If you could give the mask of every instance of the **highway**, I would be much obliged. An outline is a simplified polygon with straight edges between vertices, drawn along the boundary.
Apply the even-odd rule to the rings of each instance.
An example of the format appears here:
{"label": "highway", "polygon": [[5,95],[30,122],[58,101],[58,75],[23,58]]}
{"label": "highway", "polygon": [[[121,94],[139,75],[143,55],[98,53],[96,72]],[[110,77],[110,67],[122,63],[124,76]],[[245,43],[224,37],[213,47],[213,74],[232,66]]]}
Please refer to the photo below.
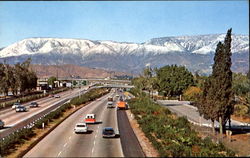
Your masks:
{"label": "highway", "polygon": [[[108,94],[82,108],[73,114],[58,126],[27,153],[24,157],[123,157],[122,146],[121,148],[120,138],[102,138],[102,131],[103,127],[109,126],[113,127],[118,132],[117,115],[116,108],[107,109],[106,105],[107,103],[107,99],[110,94]],[[76,123],[84,121],[84,117],[89,113],[92,113],[96,114],[97,120],[100,123],[89,125],[90,132],[86,134],[75,134],[73,130]]]}
{"label": "highway", "polygon": [[[16,112],[16,111],[11,109],[11,106],[9,109],[3,110],[0,113],[0,119],[2,119],[5,123],[5,128],[0,130],[0,133],[1,137],[3,132],[5,132],[6,133],[2,135],[6,135],[8,133],[7,130],[8,130],[12,127],[16,126],[21,123],[34,116],[50,108],[56,104],[68,98],[72,98],[74,96],[78,95],[82,89],[73,89],[75,90],[70,90],[65,92],[57,93],[62,97],[58,98],[51,98],[47,97],[36,100],[33,101],[36,101],[39,105],[39,107],[33,108],[29,108],[29,111],[27,112]],[[27,103],[22,105],[28,106],[30,102]]]}

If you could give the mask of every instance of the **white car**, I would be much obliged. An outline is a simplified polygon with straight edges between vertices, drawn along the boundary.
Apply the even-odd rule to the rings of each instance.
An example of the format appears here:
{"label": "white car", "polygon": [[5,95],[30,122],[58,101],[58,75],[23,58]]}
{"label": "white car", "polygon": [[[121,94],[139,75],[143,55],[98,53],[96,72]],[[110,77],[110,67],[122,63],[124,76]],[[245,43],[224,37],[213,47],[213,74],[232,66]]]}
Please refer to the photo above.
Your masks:
{"label": "white car", "polygon": [[77,123],[74,129],[75,133],[84,133],[88,132],[88,127],[86,123]]}
{"label": "white car", "polygon": [[17,102],[13,104],[12,108],[13,110],[22,105],[18,102]]}
{"label": "white car", "polygon": [[54,95],[54,98],[60,98],[60,95]]}
{"label": "white car", "polygon": [[108,101],[107,104],[107,108],[114,108],[115,107],[113,102],[112,101]]}

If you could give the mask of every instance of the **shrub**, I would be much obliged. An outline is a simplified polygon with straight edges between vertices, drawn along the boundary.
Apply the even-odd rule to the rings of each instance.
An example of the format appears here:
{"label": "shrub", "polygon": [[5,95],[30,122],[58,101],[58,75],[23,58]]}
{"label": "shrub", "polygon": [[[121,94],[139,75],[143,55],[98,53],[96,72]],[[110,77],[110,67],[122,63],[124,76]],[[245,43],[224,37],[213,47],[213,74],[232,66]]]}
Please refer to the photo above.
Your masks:
{"label": "shrub", "polygon": [[[161,157],[168,157],[170,156],[174,157],[195,156],[234,156],[233,152],[227,149],[223,145],[219,145],[213,144],[211,140],[207,138],[203,140],[199,138],[196,132],[191,129],[191,125],[185,117],[181,117],[173,119],[171,112],[167,109],[153,102],[149,98],[143,97],[137,97],[129,101],[131,111],[134,115],[143,131],[148,139],[152,142],[153,146],[157,149]],[[220,154],[224,152],[227,155]]]}
{"label": "shrub", "polygon": [[192,87],[190,87],[185,91],[184,92],[183,96],[185,100],[193,101],[197,101],[197,96],[201,94],[202,92],[202,90],[198,87],[190,86]]}

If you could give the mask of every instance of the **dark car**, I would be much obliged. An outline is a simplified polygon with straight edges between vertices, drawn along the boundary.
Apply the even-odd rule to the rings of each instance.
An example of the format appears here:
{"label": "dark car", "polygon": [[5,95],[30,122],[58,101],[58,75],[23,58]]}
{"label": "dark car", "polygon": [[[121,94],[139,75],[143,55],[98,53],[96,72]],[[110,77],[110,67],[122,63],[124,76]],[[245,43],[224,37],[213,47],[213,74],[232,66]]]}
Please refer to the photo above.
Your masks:
{"label": "dark car", "polygon": [[19,105],[21,106],[16,107],[16,112],[27,112],[28,110],[28,108],[22,105]]}
{"label": "dark car", "polygon": [[116,137],[116,135],[114,129],[111,127],[106,127],[104,128],[103,129],[102,134],[103,138],[112,138]]}
{"label": "dark car", "polygon": [[30,105],[30,107],[38,107],[38,103],[36,102],[31,102]]}
{"label": "dark car", "polygon": [[0,119],[0,129],[3,128],[4,128],[5,123]]}

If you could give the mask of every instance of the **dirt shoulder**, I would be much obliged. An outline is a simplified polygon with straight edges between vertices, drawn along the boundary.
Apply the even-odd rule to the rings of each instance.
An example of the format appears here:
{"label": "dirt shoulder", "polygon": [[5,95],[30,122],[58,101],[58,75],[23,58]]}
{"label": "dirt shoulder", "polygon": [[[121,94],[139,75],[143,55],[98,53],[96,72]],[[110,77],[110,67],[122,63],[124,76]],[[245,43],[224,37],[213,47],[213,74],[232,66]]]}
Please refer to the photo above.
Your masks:
{"label": "dirt shoulder", "polygon": [[154,148],[152,144],[145,135],[139,126],[139,124],[138,124],[136,119],[134,119],[134,115],[132,114],[130,110],[126,110],[126,113],[128,117],[130,124],[139,142],[142,148],[144,153],[145,153],[146,157],[159,157],[159,155],[158,151]]}

